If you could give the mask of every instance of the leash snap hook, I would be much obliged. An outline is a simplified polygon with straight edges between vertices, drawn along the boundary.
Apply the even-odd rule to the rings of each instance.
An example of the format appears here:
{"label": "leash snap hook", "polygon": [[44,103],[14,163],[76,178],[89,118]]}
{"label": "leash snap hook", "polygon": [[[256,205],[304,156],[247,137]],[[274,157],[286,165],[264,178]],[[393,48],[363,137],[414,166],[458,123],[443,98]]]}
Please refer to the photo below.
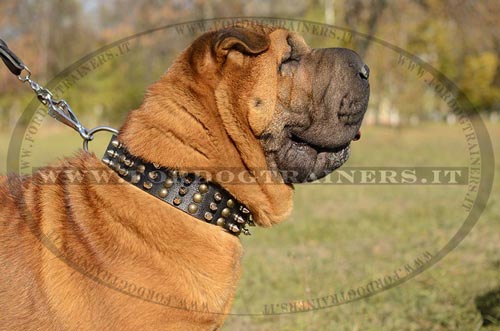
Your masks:
{"label": "leash snap hook", "polygon": [[107,126],[99,126],[90,130],[88,130],[84,127],[70,107],[68,103],[63,99],[56,99],[50,90],[44,87],[30,78],[32,74],[30,70],[20,59],[16,54],[9,49],[5,41],[0,38],[0,58],[5,64],[12,74],[16,75],[19,80],[23,83],[28,83],[30,88],[34,91],[39,101],[44,105],[48,107],[48,114],[55,119],[77,131],[83,140],[83,147],[85,151],[88,151],[88,142],[93,140],[94,134],[100,131],[107,131],[118,135],[118,130]]}

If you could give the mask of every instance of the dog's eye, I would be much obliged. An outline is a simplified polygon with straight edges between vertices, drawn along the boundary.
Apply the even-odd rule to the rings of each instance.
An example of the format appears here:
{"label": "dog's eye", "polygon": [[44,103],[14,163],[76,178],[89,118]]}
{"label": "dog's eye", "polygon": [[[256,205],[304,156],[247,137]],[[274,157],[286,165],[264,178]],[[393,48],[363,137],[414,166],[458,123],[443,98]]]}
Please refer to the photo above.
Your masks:
{"label": "dog's eye", "polygon": [[282,73],[289,73],[293,70],[295,70],[299,63],[299,59],[292,56],[288,56],[284,58],[279,65],[278,70]]}
{"label": "dog's eye", "polygon": [[285,55],[281,61],[277,70],[281,73],[286,74],[290,74],[295,70],[298,65],[300,59],[298,55],[296,52],[292,38],[289,36],[287,39],[287,43],[289,47],[289,50]]}

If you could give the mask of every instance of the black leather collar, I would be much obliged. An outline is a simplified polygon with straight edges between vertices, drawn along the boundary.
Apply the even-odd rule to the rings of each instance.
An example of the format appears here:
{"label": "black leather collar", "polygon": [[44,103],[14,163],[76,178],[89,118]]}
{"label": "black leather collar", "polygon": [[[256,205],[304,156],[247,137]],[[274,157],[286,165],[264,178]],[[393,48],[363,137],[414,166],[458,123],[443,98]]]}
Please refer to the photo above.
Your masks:
{"label": "black leather collar", "polygon": [[222,227],[230,233],[237,236],[241,233],[251,235],[245,225],[254,226],[252,216],[248,208],[237,200],[227,191],[219,185],[208,181],[194,174],[181,174],[176,170],[166,168],[154,163],[148,163],[135,156],[131,155],[117,138],[113,135],[102,161],[121,176],[124,180],[178,209],[200,220]]}

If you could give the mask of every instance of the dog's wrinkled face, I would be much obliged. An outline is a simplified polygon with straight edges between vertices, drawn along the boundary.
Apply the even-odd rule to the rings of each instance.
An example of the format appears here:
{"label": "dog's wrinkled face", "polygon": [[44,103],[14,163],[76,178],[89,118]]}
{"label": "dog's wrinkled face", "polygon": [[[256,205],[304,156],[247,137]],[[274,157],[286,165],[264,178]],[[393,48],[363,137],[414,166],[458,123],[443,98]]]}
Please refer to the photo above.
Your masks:
{"label": "dog's wrinkled face", "polygon": [[351,141],[359,139],[361,123],[367,107],[369,97],[368,68],[356,53],[350,50],[341,48],[321,49],[310,49],[298,34],[288,34],[285,39],[286,44],[277,68],[278,92],[276,107],[278,112],[261,138],[269,165],[275,165],[281,172],[286,183],[294,183],[316,180],[325,176],[342,165],[349,157],[349,145]]}
{"label": "dog's wrinkled face", "polygon": [[268,166],[271,170],[280,172],[285,183],[297,183],[311,181],[324,177],[342,165],[349,157],[349,145],[351,141],[359,139],[361,123],[367,108],[369,96],[368,68],[354,51],[341,48],[311,49],[300,35],[286,30],[259,27],[247,28],[235,28],[225,29],[213,35],[211,56],[218,59],[217,72],[223,81],[214,83],[221,90],[239,91],[222,99],[230,100],[219,108],[246,109],[246,114],[234,114],[230,116],[245,116],[239,121],[249,123],[255,137],[260,140]]}

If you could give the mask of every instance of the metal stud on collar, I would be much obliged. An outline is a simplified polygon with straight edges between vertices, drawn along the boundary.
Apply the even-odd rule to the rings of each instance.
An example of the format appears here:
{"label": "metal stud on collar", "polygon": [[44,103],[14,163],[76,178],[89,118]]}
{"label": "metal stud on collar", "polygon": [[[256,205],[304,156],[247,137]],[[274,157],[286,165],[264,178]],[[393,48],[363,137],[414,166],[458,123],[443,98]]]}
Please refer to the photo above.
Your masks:
{"label": "metal stud on collar", "polygon": [[250,232],[245,226],[254,226],[250,210],[241,203],[217,183],[208,182],[202,178],[193,174],[180,174],[175,170],[166,168],[157,163],[148,163],[129,153],[121,142],[113,135],[102,160],[105,164],[119,174],[121,178],[144,191],[202,221],[221,227],[230,233],[237,236],[241,233],[250,236]]}

